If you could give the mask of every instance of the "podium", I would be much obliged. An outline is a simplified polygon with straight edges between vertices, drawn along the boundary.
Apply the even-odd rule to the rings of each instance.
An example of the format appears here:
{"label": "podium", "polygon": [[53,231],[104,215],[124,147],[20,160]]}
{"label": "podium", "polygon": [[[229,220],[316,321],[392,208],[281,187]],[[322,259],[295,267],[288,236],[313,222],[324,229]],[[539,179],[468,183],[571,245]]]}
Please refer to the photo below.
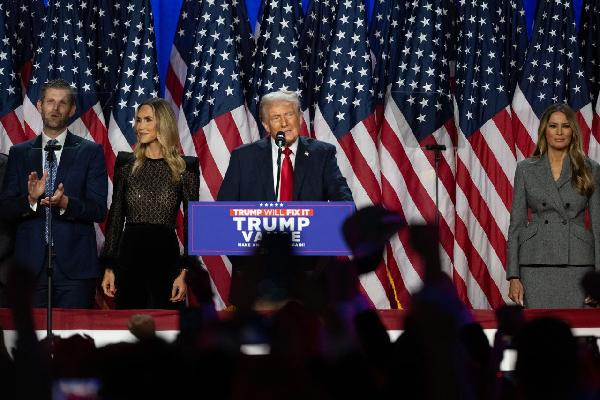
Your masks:
{"label": "podium", "polygon": [[[355,207],[353,202],[261,202],[189,202],[188,247],[189,255],[227,255],[232,265],[229,302],[239,307],[250,306],[260,294],[259,283],[265,276],[269,276],[284,287],[305,282],[305,287],[315,287],[317,279],[330,262],[334,261],[334,256],[346,256],[352,254],[343,237],[342,228],[344,221],[354,213]],[[283,257],[278,265],[265,265],[265,259],[257,255],[257,250],[262,249],[261,242],[270,235],[289,235],[285,248],[275,248],[275,251],[288,251],[287,242],[291,245],[292,258]]]}
{"label": "podium", "polygon": [[189,202],[188,252],[193,255],[252,255],[260,245],[262,239],[265,235],[280,234],[289,234],[294,255],[331,256],[339,256],[352,255],[342,236],[342,226],[345,220],[355,212],[354,202],[268,202]]}

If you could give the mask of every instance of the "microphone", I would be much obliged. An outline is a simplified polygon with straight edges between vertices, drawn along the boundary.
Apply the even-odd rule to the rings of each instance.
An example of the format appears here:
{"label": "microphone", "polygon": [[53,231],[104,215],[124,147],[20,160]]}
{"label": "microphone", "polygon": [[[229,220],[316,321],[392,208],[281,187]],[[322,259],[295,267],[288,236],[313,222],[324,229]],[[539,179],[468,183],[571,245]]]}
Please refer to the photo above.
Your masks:
{"label": "microphone", "polygon": [[57,151],[61,150],[62,146],[59,144],[48,144],[44,147],[44,151]]}
{"label": "microphone", "polygon": [[427,150],[439,151],[443,151],[447,149],[445,145],[441,144],[442,145],[436,144],[434,145],[426,145],[425,148]]}
{"label": "microphone", "polygon": [[280,149],[284,147],[285,143],[285,133],[281,131],[279,131],[276,133],[275,142],[276,144]]}

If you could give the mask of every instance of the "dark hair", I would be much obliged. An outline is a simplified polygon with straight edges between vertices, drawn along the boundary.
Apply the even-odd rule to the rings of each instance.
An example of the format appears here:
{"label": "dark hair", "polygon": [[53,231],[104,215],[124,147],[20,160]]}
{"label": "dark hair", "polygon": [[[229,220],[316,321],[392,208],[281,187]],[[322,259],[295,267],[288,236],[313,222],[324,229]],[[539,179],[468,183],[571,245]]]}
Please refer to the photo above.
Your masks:
{"label": "dark hair", "polygon": [[59,79],[54,79],[47,82],[41,88],[39,101],[43,103],[45,98],[46,90],[50,88],[52,89],[65,90],[69,91],[69,95],[70,105],[73,105],[75,102],[75,92],[71,86],[66,80],[58,78]]}

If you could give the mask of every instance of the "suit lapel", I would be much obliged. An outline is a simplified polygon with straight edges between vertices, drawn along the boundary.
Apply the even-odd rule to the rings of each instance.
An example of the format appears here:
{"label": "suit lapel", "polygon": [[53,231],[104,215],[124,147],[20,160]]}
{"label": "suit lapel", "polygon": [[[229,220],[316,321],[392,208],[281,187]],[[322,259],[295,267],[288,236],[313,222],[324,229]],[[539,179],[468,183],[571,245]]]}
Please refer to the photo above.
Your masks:
{"label": "suit lapel", "polygon": [[[541,185],[555,204],[557,210],[562,214],[566,216],[566,211],[565,211],[562,199],[559,193],[559,188],[558,184],[560,183],[564,184],[563,179],[569,180],[570,176],[563,178],[565,174],[565,164],[564,162],[558,182],[554,180],[550,167],[547,153],[540,157],[539,162],[535,165],[534,171]],[[570,165],[569,170],[570,172]]]}
{"label": "suit lapel", "polygon": [[273,165],[271,145],[271,140],[269,136],[265,139],[258,142],[259,151],[255,155],[255,163],[259,166],[258,171],[264,191],[268,197],[265,200],[273,201],[271,200],[276,200],[276,196],[274,188],[273,173]]}
{"label": "suit lapel", "polygon": [[70,132],[68,132],[65,141],[64,146],[62,150],[57,172],[56,180],[54,185],[54,189],[56,189],[59,183],[64,183],[79,150],[80,139]]}
{"label": "suit lapel", "polygon": [[295,156],[294,177],[293,200],[297,200],[305,177],[308,169],[309,163],[309,157],[310,151],[305,137],[298,137],[299,144],[298,142],[297,154]]}
{"label": "suit lapel", "polygon": [[43,173],[42,148],[42,137],[40,133],[32,143],[30,148],[28,152],[28,161],[27,159],[28,166],[27,171],[31,172],[35,170],[38,174],[38,177],[42,178],[41,177]]}
{"label": "suit lapel", "polygon": [[571,181],[572,172],[571,168],[570,159],[569,155],[567,155],[564,160],[559,178],[556,182],[556,187],[560,189],[560,188],[566,184],[566,183]]}

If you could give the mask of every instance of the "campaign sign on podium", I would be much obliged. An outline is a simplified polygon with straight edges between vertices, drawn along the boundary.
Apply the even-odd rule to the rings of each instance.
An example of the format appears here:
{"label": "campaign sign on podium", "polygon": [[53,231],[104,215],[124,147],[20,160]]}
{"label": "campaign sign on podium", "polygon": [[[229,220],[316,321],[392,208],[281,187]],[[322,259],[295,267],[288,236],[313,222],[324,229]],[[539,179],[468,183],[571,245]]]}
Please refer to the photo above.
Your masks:
{"label": "campaign sign on podium", "polygon": [[189,202],[189,231],[188,250],[191,255],[253,255],[265,234],[289,234],[294,253],[298,255],[350,255],[351,253],[344,240],[342,233],[343,222],[354,213],[354,204],[350,202]]}

